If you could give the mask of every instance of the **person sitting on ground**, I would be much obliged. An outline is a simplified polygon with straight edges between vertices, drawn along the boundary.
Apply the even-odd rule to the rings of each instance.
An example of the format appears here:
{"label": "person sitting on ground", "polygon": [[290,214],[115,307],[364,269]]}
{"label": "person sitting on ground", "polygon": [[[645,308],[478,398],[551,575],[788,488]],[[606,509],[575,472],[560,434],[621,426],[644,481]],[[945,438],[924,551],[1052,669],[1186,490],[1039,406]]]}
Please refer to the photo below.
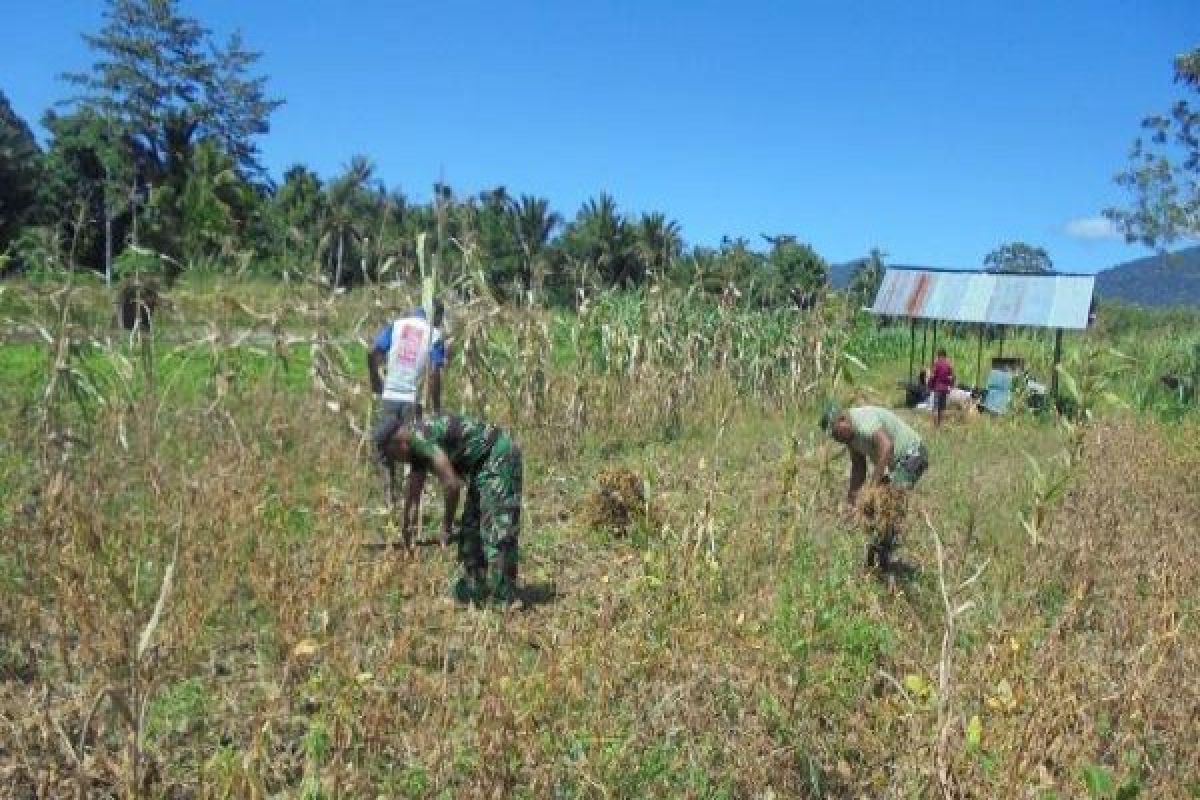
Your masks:
{"label": "person sitting on ground", "polygon": [[915,381],[910,380],[905,386],[907,391],[906,402],[910,407],[919,407],[926,403],[929,398],[928,375],[926,370],[922,368],[919,372]]}
{"label": "person sitting on ground", "polygon": [[467,498],[458,535],[458,558],[463,572],[454,584],[454,594],[460,602],[481,603],[488,598],[506,604],[516,599],[519,536],[523,483],[523,467],[520,449],[508,433],[493,425],[457,415],[438,415],[405,423],[394,417],[382,434],[380,456],[390,464],[401,462],[411,465],[404,501],[403,526],[405,540],[411,542],[417,526],[417,506],[428,470],[435,472],[445,490],[445,512],[443,516],[441,538],[443,546],[450,541],[461,488],[467,487]]}
{"label": "person sitting on ground", "polygon": [[[429,378],[429,392],[433,412],[440,411],[441,385],[441,371],[445,361],[444,344],[426,319],[424,310],[419,307],[385,326],[376,337],[368,354],[368,371],[372,391],[380,400],[373,436],[376,446],[376,453],[380,452],[380,437],[394,418],[403,423],[421,417],[423,409],[421,399],[427,373]],[[394,467],[380,461],[388,507],[393,507],[396,482]]]}
{"label": "person sitting on ground", "polygon": [[[890,486],[903,491],[912,490],[928,467],[928,452],[918,433],[890,410],[873,406],[865,406],[843,409],[830,405],[821,417],[821,427],[836,441],[846,446],[850,454],[851,464],[847,501],[852,508],[856,505],[860,491],[867,482],[868,460],[873,466],[871,486]],[[881,572],[887,572],[891,565],[891,556],[896,544],[894,531],[888,531],[868,548],[868,566],[877,565]]]}
{"label": "person sitting on ground", "polygon": [[930,376],[930,388],[933,394],[935,417],[935,426],[940,427],[943,415],[947,406],[947,400],[950,390],[955,386],[955,376],[952,364],[948,358],[944,348],[938,348],[937,356],[932,366]]}

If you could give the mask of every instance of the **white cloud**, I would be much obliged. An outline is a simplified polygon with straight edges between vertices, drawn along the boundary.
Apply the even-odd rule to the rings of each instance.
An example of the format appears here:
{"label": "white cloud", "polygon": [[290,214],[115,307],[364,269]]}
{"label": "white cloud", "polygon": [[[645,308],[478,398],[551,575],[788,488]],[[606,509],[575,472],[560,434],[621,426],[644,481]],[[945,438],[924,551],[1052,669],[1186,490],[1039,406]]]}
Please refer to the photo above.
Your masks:
{"label": "white cloud", "polygon": [[1112,240],[1119,241],[1123,238],[1110,220],[1101,216],[1079,218],[1068,221],[1065,226],[1065,231],[1068,236],[1083,240],[1093,241]]}

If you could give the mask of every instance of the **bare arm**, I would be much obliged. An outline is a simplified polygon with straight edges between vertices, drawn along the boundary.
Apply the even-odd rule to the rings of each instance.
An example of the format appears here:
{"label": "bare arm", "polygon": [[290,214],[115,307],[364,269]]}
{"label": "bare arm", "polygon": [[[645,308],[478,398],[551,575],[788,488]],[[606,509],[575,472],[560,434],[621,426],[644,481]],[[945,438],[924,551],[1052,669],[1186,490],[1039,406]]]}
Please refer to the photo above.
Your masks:
{"label": "bare arm", "polygon": [[378,350],[373,349],[369,351],[367,359],[371,388],[376,395],[382,394],[383,382],[381,368],[386,356]]}
{"label": "bare arm", "polygon": [[847,502],[852,505],[856,502],[858,494],[866,479],[867,471],[867,466],[866,459],[858,453],[851,452],[851,463],[850,480],[847,498]]}
{"label": "bare arm", "polygon": [[894,449],[892,440],[882,428],[874,434],[873,439],[875,454],[875,459],[873,479],[875,483],[882,484],[886,482],[890,466],[892,462]]}
{"label": "bare arm", "polygon": [[432,459],[431,466],[442,482],[445,494],[445,512],[443,517],[441,538],[443,543],[448,542],[456,513],[463,482],[444,453],[439,450]]}
{"label": "bare arm", "polygon": [[440,537],[440,542],[442,546],[449,544],[451,538],[453,523],[457,516],[460,496],[460,489],[446,489],[444,500],[443,521]]}
{"label": "bare arm", "polygon": [[426,476],[425,470],[413,467],[409,472],[403,504],[402,527],[404,539],[407,544],[411,542],[416,529],[419,507]]}

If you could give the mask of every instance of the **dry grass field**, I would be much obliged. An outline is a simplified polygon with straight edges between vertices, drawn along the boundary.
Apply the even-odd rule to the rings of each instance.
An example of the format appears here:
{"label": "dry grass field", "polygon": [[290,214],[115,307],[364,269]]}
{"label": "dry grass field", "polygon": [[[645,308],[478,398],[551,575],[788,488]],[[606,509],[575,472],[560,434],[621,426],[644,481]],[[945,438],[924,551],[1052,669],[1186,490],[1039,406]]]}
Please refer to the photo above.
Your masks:
{"label": "dry grass field", "polygon": [[[834,307],[805,316],[729,311],[651,292],[633,300],[601,299],[570,317],[473,304],[456,309],[449,404],[512,428],[527,458],[521,604],[511,610],[461,609],[449,598],[452,552],[428,545],[411,552],[372,546],[395,537],[367,460],[368,407],[362,341],[402,301],[358,296],[329,303],[310,295],[271,307],[268,296],[178,295],[152,335],[117,335],[87,293],[40,291],[36,299],[4,298],[8,343],[0,347],[0,487],[0,794],[5,797],[238,798],[1177,798],[1200,797],[1200,560],[1200,425],[1190,412],[1168,421],[1114,395],[1135,380],[1078,358],[1074,389],[1089,412],[1069,421],[1020,412],[1004,418],[955,417],[941,430],[910,414],[930,445],[932,466],[909,505],[900,552],[916,573],[892,589],[864,572],[865,525],[839,509],[848,462],[815,431],[818,402],[827,394],[891,403],[908,332],[890,336]],[[596,519],[621,492],[642,504],[608,526]],[[1087,340],[1072,347],[1095,354],[1108,343]]]}

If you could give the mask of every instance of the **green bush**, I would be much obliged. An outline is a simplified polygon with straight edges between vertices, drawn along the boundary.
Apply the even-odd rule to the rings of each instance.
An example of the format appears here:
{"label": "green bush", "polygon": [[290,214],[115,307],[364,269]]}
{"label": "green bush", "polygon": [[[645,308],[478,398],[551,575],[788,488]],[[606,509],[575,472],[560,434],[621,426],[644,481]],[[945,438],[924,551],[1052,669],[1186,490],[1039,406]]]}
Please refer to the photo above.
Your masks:
{"label": "green bush", "polygon": [[169,279],[173,277],[172,272],[169,268],[169,262],[158,254],[151,251],[136,247],[130,247],[124,251],[115,259],[113,267],[114,277],[120,282],[137,281],[145,281],[151,279]]}

